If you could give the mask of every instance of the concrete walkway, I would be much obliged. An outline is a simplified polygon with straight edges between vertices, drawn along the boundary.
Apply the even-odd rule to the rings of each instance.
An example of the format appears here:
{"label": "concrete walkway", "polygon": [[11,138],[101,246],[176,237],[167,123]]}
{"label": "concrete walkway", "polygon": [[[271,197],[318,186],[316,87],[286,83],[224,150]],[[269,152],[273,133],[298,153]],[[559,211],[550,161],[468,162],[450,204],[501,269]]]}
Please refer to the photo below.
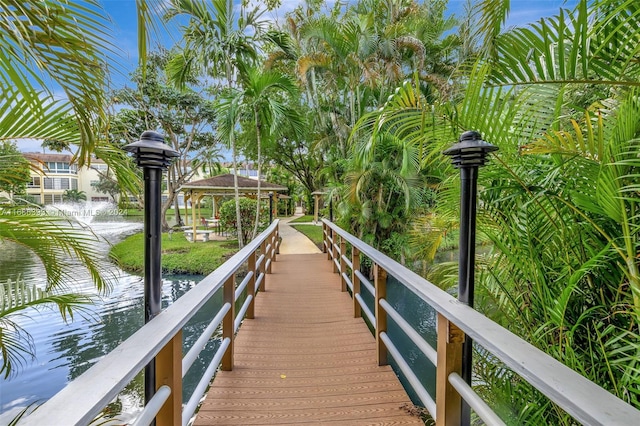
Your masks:
{"label": "concrete walkway", "polygon": [[296,213],[291,217],[280,219],[279,232],[282,239],[279,250],[279,254],[306,254],[321,253],[320,249],[307,237],[303,234],[299,232],[289,225],[290,220],[291,221],[303,215],[296,208]]}

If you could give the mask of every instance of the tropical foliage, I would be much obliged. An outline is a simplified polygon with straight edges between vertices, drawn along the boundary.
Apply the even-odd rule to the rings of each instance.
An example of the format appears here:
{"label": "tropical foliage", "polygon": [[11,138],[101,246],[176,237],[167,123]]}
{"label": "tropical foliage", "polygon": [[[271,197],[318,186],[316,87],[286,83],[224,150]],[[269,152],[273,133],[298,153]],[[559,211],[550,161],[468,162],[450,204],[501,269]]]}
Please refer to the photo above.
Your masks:
{"label": "tropical foliage", "polygon": [[[480,309],[574,369],[636,406],[640,383],[640,370],[635,360],[640,350],[638,328],[638,199],[637,183],[639,114],[635,56],[640,34],[636,30],[640,10],[634,2],[579,2],[574,10],[561,10],[558,15],[522,28],[500,31],[501,19],[491,19],[507,2],[482,4],[494,26],[481,28],[489,49],[483,56],[458,71],[468,82],[455,102],[427,105],[427,100],[415,85],[401,89],[381,110],[369,115],[361,124],[375,136],[386,129],[424,151],[440,152],[458,129],[477,129],[486,139],[501,148],[491,165],[481,172],[479,227],[492,244],[480,267]],[[502,368],[478,364],[476,368],[481,382],[510,387],[505,401],[494,401],[513,423],[571,424],[571,419]],[[444,232],[455,226],[458,192],[457,174],[445,168],[435,207],[425,219],[416,222],[413,245],[438,245]],[[433,277],[447,277],[436,270]],[[487,395],[497,395],[494,388]]]}
{"label": "tropical foliage", "polygon": [[[203,83],[194,77],[190,77],[190,89],[178,90],[168,82],[165,69],[172,56],[172,52],[160,51],[148,53],[145,69],[139,69],[131,75],[136,87],[115,90],[112,95],[113,101],[118,107],[118,111],[110,117],[109,139],[112,145],[119,148],[137,139],[143,131],[150,128],[160,130],[165,137],[165,142],[179,153],[179,157],[170,164],[167,174],[167,197],[162,203],[161,218],[164,229],[168,229],[169,225],[166,218],[168,209],[173,206],[179,215],[177,195],[179,188],[193,177],[202,163],[211,163],[210,152],[218,143],[211,129],[214,122],[213,103],[207,94]],[[144,199],[140,188],[134,194],[140,199]]]}
{"label": "tropical foliage", "polygon": [[226,106],[224,114],[219,114],[218,123],[224,130],[224,142],[232,152],[234,175],[234,192],[236,207],[236,223],[238,227],[238,242],[240,249],[244,244],[240,199],[237,180],[238,160],[238,148],[236,140],[236,128],[240,115],[238,99],[233,100],[234,96],[240,88],[238,81],[240,72],[239,67],[250,65],[257,57],[257,53],[261,45],[266,23],[261,17],[264,11],[258,7],[250,8],[247,3],[242,2],[237,14],[232,0],[216,0],[209,2],[198,0],[172,0],[165,19],[169,19],[179,16],[187,19],[189,23],[181,29],[186,43],[180,55],[176,55],[168,66],[168,71],[172,79],[178,87],[186,87],[189,75],[203,75],[218,80],[223,79],[222,85],[216,85],[217,89],[225,88],[226,94],[219,106]]}
{"label": "tropical foliage", "polygon": [[[579,0],[550,18],[506,29],[510,0],[468,1],[469,9],[459,20],[446,13],[446,0],[360,0],[346,4],[306,1],[280,21],[269,23],[263,15],[276,2],[254,7],[243,1],[236,9],[232,0],[170,0],[165,20],[180,23],[184,43],[160,63],[143,53],[137,88],[118,92],[135,111],[121,111],[111,119],[111,142],[130,141],[152,122],[172,137],[193,127],[173,108],[154,115],[140,105],[150,99],[170,104],[174,98],[192,99],[198,79],[206,82],[206,96],[213,104],[206,122],[216,136],[202,145],[200,162],[210,165],[219,141],[230,150],[235,172],[241,155],[261,167],[282,168],[295,177],[310,207],[312,191],[322,190],[332,202],[339,224],[392,256],[413,265],[422,263],[430,278],[443,288],[456,287],[451,264],[429,264],[459,225],[459,174],[441,154],[464,130],[476,130],[500,149],[479,175],[479,238],[486,246],[477,269],[477,308],[566,364],[628,402],[639,407],[640,381],[639,161],[640,119],[640,7],[637,0]],[[105,144],[104,118],[102,53],[110,50],[100,7],[89,0],[73,10],[61,1],[34,4],[31,9],[15,2],[0,12],[19,14],[23,18],[2,20],[10,37],[0,43],[0,53],[15,60],[2,62],[4,99],[0,104],[0,138],[28,136],[80,144],[79,162],[92,150],[112,162],[121,159],[115,144]],[[502,366],[491,363],[478,347],[477,389],[512,424],[572,424],[572,420]],[[237,190],[234,201],[223,207],[223,221],[237,230],[240,247],[257,232],[261,214],[256,203],[241,199]],[[0,216],[0,236],[20,241],[19,226],[54,237],[28,241],[57,241],[56,225],[25,217],[7,227]],[[52,91],[33,70],[40,69],[67,92],[69,101],[51,101]],[[53,259],[48,271],[55,283],[67,273]],[[147,3],[138,1],[141,21],[152,19]],[[134,181],[124,168],[115,167],[120,184]],[[140,50],[146,54],[147,27],[141,25]],[[120,124],[129,130],[129,137],[113,138]],[[51,256],[51,246],[32,246]],[[51,29],[31,35],[26,28]],[[63,45],[62,36],[78,41]],[[15,46],[26,53],[15,57]]]}
{"label": "tropical foliage", "polygon": [[[97,151],[98,125],[105,117],[104,91],[107,63],[104,53],[111,51],[106,16],[98,3],[91,0],[72,3],[64,1],[41,2],[7,1],[0,8],[0,25],[3,35],[0,45],[0,90],[3,96],[0,102],[0,139],[4,141],[21,138],[47,139],[76,144],[79,148],[78,162],[83,165],[93,150]],[[1,373],[6,377],[33,354],[29,338],[14,320],[31,307],[56,305],[64,318],[70,318],[71,310],[86,302],[83,296],[59,293],[55,288],[71,281],[77,274],[77,265],[68,261],[70,257],[80,262],[89,272],[100,290],[108,288],[108,279],[101,272],[101,261],[94,248],[95,237],[72,224],[74,220],[57,215],[48,215],[38,206],[18,206],[12,201],[0,210],[0,244],[17,243],[25,246],[44,262],[48,287],[42,290],[17,278],[2,283],[0,298],[0,351],[2,357]],[[26,179],[32,166],[5,151],[0,160],[0,180],[10,192],[20,189],[15,183]],[[66,100],[54,99],[54,90],[65,93]]]}
{"label": "tropical foliage", "polygon": [[75,189],[68,189],[70,190],[65,190],[63,194],[63,200],[75,203],[79,203],[87,200],[86,194],[82,191]]}
{"label": "tropical foliage", "polygon": [[11,199],[14,194],[20,195],[25,193],[27,184],[31,181],[30,172],[30,163],[24,157],[18,149],[15,143],[10,141],[0,141],[0,192],[5,192]]}
{"label": "tropical foliage", "polygon": [[[235,201],[231,200],[223,203],[220,207],[220,226],[228,232],[239,237],[239,232],[245,232],[241,237],[248,241],[251,239],[252,227],[256,219],[256,212],[258,203],[254,199],[243,198],[240,199],[242,226],[238,226],[236,219]],[[263,204],[262,207],[262,214],[263,220],[259,227],[260,231],[266,227],[268,220],[264,221],[264,217],[268,218],[268,208],[266,212]]]}

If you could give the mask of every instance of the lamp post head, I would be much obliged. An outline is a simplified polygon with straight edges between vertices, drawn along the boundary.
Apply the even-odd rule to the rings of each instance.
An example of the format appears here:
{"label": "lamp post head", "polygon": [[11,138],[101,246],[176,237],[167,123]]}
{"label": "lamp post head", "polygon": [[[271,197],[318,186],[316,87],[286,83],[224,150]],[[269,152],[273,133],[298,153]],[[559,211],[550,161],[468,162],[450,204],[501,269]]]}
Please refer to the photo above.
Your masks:
{"label": "lamp post head", "polygon": [[452,157],[452,162],[455,168],[476,167],[482,167],[486,162],[488,153],[494,151],[498,150],[498,147],[482,140],[480,133],[476,131],[467,131],[462,134],[458,142],[448,149],[443,152],[443,154]]}
{"label": "lamp post head", "polygon": [[154,131],[146,131],[142,133],[139,141],[126,145],[123,149],[128,152],[132,153],[138,166],[144,168],[152,168],[165,169],[169,166],[171,159],[179,156],[179,153],[168,145],[164,143],[164,136]]}

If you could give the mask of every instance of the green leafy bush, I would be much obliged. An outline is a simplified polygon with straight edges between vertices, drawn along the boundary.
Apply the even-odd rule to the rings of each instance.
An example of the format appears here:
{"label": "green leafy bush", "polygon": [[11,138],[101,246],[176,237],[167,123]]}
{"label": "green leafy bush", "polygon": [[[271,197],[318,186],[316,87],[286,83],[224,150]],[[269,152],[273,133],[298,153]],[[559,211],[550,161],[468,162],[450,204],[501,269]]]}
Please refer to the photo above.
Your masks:
{"label": "green leafy bush", "polygon": [[[240,209],[242,236],[244,243],[250,241],[255,221],[256,213],[256,201],[248,198],[240,198]],[[237,233],[237,226],[236,207],[235,200],[232,199],[223,203],[220,208],[220,223],[223,228],[232,233]],[[267,226],[269,217],[267,206],[262,206],[260,214],[260,229],[263,229]]]}

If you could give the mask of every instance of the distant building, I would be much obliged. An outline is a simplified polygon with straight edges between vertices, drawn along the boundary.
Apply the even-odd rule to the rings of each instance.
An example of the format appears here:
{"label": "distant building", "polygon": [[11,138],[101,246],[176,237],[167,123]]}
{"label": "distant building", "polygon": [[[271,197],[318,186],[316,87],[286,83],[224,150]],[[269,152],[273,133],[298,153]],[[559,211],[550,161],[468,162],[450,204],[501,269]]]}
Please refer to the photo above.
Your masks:
{"label": "distant building", "polygon": [[[27,194],[33,198],[35,202],[45,205],[62,202],[64,192],[70,189],[83,191],[88,201],[112,201],[109,195],[96,191],[92,184],[98,182],[101,174],[106,174],[109,166],[100,159],[92,159],[90,166],[78,168],[77,164],[72,164],[72,154],[36,153],[24,153],[25,158],[34,163],[39,171],[31,170],[31,181],[27,187]],[[257,166],[251,163],[239,163],[238,175],[257,180]],[[199,168],[190,180],[198,180],[208,177]],[[184,207],[184,194],[180,192],[177,195],[179,207]],[[133,196],[129,196],[129,203],[136,203],[137,199]],[[167,198],[166,188],[162,196],[163,203]],[[229,162],[221,166],[232,166]],[[229,172],[233,174],[233,168],[231,167]]]}
{"label": "distant building", "polygon": [[[258,175],[257,166],[253,163],[238,163],[238,176],[246,177],[252,179],[257,179]],[[230,174],[234,173],[233,163],[229,162],[227,163],[222,163],[222,167],[228,168]],[[263,169],[263,176],[260,177],[263,181],[265,178]]]}
{"label": "distant building", "polygon": [[72,154],[57,154],[25,153],[24,157],[36,165],[39,171],[31,171],[31,181],[27,186],[27,194],[34,197],[35,201],[41,204],[50,204],[62,202],[64,192],[70,189],[84,192],[88,201],[110,201],[109,195],[98,192],[90,185],[99,180],[100,172],[107,173],[108,166],[101,160],[93,159],[90,167],[78,168],[76,164],[72,164]]}

